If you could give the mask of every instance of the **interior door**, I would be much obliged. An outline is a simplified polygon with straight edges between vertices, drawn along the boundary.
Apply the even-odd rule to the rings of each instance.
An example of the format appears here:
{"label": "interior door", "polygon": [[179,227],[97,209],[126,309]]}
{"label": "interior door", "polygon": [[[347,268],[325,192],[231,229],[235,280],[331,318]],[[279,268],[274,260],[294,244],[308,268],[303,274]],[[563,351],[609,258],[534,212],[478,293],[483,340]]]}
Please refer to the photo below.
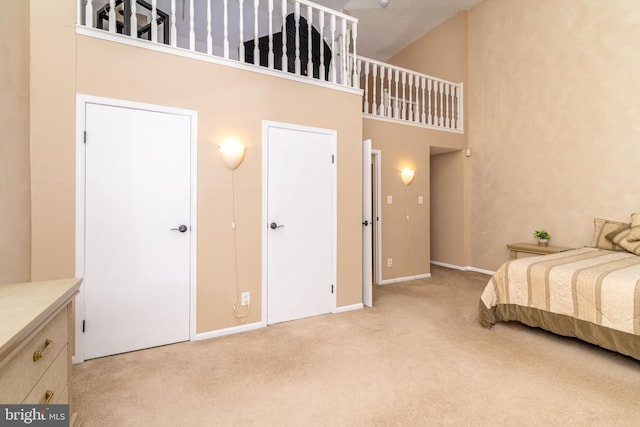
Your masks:
{"label": "interior door", "polygon": [[334,254],[335,226],[334,222],[335,178],[335,132],[314,130],[270,124],[266,128],[266,208],[267,296],[267,320],[269,324],[327,313],[335,307]]}
{"label": "interior door", "polygon": [[190,165],[191,124],[189,116],[87,103],[86,108],[85,191],[85,249],[84,281],[85,315],[85,359],[141,349],[189,339],[190,297]]}
{"label": "interior door", "polygon": [[373,267],[372,256],[372,232],[373,228],[372,215],[372,176],[371,153],[371,139],[363,141],[363,172],[362,185],[363,189],[362,202],[362,223],[363,227],[362,246],[362,264],[363,268],[362,281],[362,289],[363,304],[368,307],[372,306]]}

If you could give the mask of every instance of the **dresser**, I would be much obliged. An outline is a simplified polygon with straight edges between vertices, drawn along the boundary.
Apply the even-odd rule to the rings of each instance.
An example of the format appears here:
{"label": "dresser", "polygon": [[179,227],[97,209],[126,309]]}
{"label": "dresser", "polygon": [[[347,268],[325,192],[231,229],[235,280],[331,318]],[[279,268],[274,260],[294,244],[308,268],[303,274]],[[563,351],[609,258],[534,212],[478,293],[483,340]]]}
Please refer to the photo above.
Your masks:
{"label": "dresser", "polygon": [[[72,300],[78,291],[82,279],[66,279],[47,281],[0,285],[0,404],[71,404],[69,386],[71,371],[71,357],[74,347],[74,321]],[[70,407],[70,426],[79,424]]]}

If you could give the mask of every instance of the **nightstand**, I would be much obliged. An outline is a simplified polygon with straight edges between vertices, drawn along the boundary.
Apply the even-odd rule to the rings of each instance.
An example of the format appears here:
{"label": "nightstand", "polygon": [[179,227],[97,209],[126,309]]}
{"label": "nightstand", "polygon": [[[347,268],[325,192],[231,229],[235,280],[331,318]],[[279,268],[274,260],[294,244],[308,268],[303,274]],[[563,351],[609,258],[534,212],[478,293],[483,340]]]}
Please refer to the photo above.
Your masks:
{"label": "nightstand", "polygon": [[573,248],[554,246],[541,246],[536,244],[528,243],[510,243],[505,246],[510,250],[511,259],[516,259],[533,256],[542,255],[553,254],[573,249]]}

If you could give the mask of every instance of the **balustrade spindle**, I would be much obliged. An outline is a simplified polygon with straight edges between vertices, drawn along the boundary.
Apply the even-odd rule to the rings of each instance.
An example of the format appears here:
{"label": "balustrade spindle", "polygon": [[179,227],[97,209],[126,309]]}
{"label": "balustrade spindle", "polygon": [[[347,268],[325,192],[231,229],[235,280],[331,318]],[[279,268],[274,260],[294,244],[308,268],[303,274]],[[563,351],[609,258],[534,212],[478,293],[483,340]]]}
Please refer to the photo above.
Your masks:
{"label": "balustrade spindle", "polygon": [[[353,21],[352,26],[352,45],[353,47],[352,58],[356,59],[357,55],[357,51],[356,53],[357,45],[357,23]],[[352,87],[358,87],[359,83],[359,71],[354,68],[354,72],[352,80]]]}
{"label": "balustrade spindle", "polygon": [[229,15],[228,10],[228,0],[223,0],[223,55],[225,59],[229,59],[229,24],[228,19]]}
{"label": "balustrade spindle", "polygon": [[385,115],[385,111],[384,109],[385,107],[384,90],[385,68],[386,67],[380,67],[380,95],[381,97],[379,106],[377,109],[377,115]]}
{"label": "balustrade spindle", "polygon": [[446,114],[445,121],[445,127],[450,127],[449,103],[449,101],[450,85],[446,83],[445,88],[445,116]]}
{"label": "balustrade spindle", "polygon": [[[110,33],[116,33],[117,31],[117,24],[116,26],[117,19],[116,12],[115,8],[116,8],[115,0],[110,0],[109,7],[108,24]],[[89,4],[93,2],[90,0],[88,0]]]}
{"label": "balustrade spindle", "polygon": [[451,89],[451,128],[456,129],[457,129],[457,123],[456,102],[457,96],[456,98],[457,88],[456,86],[452,86]]}
{"label": "balustrade spindle", "polygon": [[420,80],[419,76],[415,75],[415,104],[413,121],[415,122],[419,122],[420,120],[420,109],[419,92]]}
{"label": "balustrade spindle", "polygon": [[319,10],[319,19],[320,41],[320,60],[319,77],[322,81],[326,81],[326,70],[324,52],[324,31],[325,21],[324,10]]}
{"label": "balustrade spindle", "polygon": [[425,102],[425,93],[426,79],[423,77],[421,77],[421,89],[422,97],[421,102],[422,100],[422,106],[421,123],[426,123]]}
{"label": "balustrade spindle", "polygon": [[307,77],[313,77],[314,73],[313,65],[312,60],[312,30],[311,32],[313,21],[313,13],[312,8],[309,4],[307,7],[307,51]]}
{"label": "balustrade spindle", "polygon": [[369,92],[369,62],[365,62],[364,65],[364,72],[365,76],[364,87],[364,112],[365,114],[369,114],[369,100],[368,96]]}
{"label": "balustrade spindle", "polygon": [[157,43],[158,24],[157,21],[157,0],[152,0],[151,17],[151,41],[155,43]]}
{"label": "balustrade spindle", "polygon": [[296,1],[294,10],[295,32],[295,74],[300,76],[301,72],[300,46],[299,26],[300,10],[300,4]]}
{"label": "balustrade spindle", "polygon": [[239,57],[239,61],[245,61],[245,57],[244,34],[244,0],[239,0]]}
{"label": "balustrade spindle", "polygon": [[[335,15],[331,15],[331,51],[335,53],[335,42],[336,22],[336,17]],[[336,60],[332,60],[331,63],[331,82],[336,83]]]}
{"label": "balustrade spindle", "polygon": [[409,97],[408,110],[408,115],[407,120],[412,121],[413,121],[413,99],[412,95],[413,89],[413,75],[409,75],[408,84]]}
{"label": "balustrade spindle", "polygon": [[372,101],[372,114],[377,115],[378,115],[377,106],[377,95],[376,91],[377,85],[378,66],[374,64],[372,64],[372,84],[373,88]]}
{"label": "balustrade spindle", "polygon": [[395,91],[394,100],[394,106],[393,117],[397,119],[399,118],[399,91],[398,87],[399,81],[399,71],[396,69],[394,72]]}
{"label": "balustrade spindle", "polygon": [[258,16],[259,0],[254,0],[254,47],[253,64],[260,65],[259,58],[259,36],[258,38],[259,31]]}
{"label": "balustrade spindle", "polygon": [[387,82],[388,96],[386,108],[387,113],[386,116],[388,117],[392,117],[393,113],[391,104],[391,100],[392,94],[391,96],[392,85],[391,80],[393,72],[393,70],[389,68],[389,72],[387,74]]}
{"label": "balustrade spindle", "polygon": [[139,37],[138,36],[137,14],[137,1],[134,1],[130,2],[131,13],[130,18],[130,35],[135,38]]}
{"label": "balustrade spindle", "polygon": [[464,89],[464,85],[461,83],[458,89],[457,93],[458,97],[457,104],[458,113],[457,111],[458,121],[458,125],[457,129],[462,130],[464,125],[464,109],[462,108],[462,104]]}
{"label": "balustrade spindle", "polygon": [[274,61],[273,38],[273,11],[274,9],[273,0],[269,0],[268,3],[269,16],[268,20],[269,26],[269,36],[268,67],[273,70],[274,67]]}
{"label": "balustrade spindle", "polygon": [[287,30],[286,26],[287,6],[288,8],[287,0],[282,0],[281,6],[282,20],[282,34],[283,32],[282,41],[282,57],[281,62],[283,71],[288,72],[289,70],[288,64],[287,47],[287,36],[286,38]]}
{"label": "balustrade spindle", "polygon": [[428,82],[428,115],[427,113],[428,124],[432,125],[433,123],[432,108],[432,80],[428,78],[427,84]]}
{"label": "balustrade spindle", "polygon": [[195,51],[195,33],[194,10],[194,0],[190,0],[189,5],[190,8],[189,13],[189,21],[190,25],[189,36],[189,48],[191,51]]}
{"label": "balustrade spindle", "polygon": [[402,73],[402,109],[401,116],[403,120],[406,120],[406,108],[407,110],[406,101],[406,73],[404,70]]}
{"label": "balustrade spindle", "polygon": [[341,20],[341,54],[342,52],[341,59],[341,84],[345,85],[348,79],[347,76],[347,68],[346,70],[347,58],[346,42],[347,32],[347,22],[343,17]]}
{"label": "balustrade spindle", "polygon": [[442,127],[444,123],[443,104],[443,83],[439,81],[439,91],[438,89],[439,95],[439,119],[438,124]]}
{"label": "balustrade spindle", "polygon": [[[92,0],[86,0],[85,5],[85,25],[91,28],[95,27],[94,21],[93,4]],[[111,24],[111,21],[115,22],[115,18],[111,19],[111,13],[109,16],[110,18],[109,20]],[[110,5],[111,9],[109,10],[114,10],[114,14],[115,13],[115,9],[114,5]],[[111,28],[109,30],[111,33]]]}
{"label": "balustrade spindle", "polygon": [[172,47],[176,47],[177,45],[177,40],[176,17],[176,7],[175,0],[171,0],[171,15],[170,19],[171,23],[170,24],[171,28],[170,33],[170,43]]}

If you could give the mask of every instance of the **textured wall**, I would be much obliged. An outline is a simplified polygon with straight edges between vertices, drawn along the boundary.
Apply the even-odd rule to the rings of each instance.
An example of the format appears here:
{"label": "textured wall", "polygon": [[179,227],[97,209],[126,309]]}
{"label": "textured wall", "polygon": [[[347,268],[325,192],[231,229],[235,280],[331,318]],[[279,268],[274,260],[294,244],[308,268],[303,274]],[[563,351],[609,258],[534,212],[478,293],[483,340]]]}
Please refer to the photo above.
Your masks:
{"label": "textured wall", "polygon": [[552,244],[578,247],[589,243],[594,216],[628,221],[630,213],[640,211],[640,182],[637,178],[637,166],[640,162],[640,78],[640,55],[640,11],[637,0],[614,0],[605,2],[598,0],[485,0],[468,13],[468,65],[469,83],[466,92],[469,109],[469,143],[474,153],[470,160],[471,266],[494,270],[508,257],[505,243],[519,241],[532,241],[533,229],[545,228],[552,234]]}
{"label": "textured wall", "polygon": [[28,281],[30,277],[30,188],[29,165],[29,3],[22,0],[5,0],[2,4],[2,12],[0,16],[0,283],[11,283]]}

